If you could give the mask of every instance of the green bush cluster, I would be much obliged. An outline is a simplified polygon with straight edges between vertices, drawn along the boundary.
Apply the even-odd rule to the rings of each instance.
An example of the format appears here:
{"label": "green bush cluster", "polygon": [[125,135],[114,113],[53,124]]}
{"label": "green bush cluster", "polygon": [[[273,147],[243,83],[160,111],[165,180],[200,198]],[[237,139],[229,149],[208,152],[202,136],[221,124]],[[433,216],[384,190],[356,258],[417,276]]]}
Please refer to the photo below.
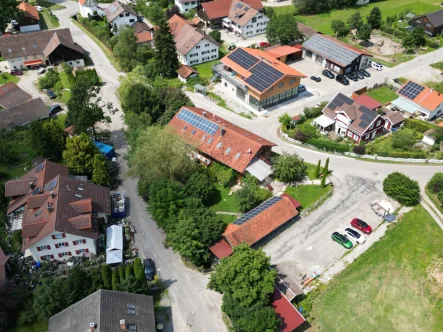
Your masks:
{"label": "green bush cluster", "polygon": [[59,82],[60,82],[60,74],[52,69],[48,69],[45,75],[39,78],[38,81],[38,85],[39,89],[52,89]]}
{"label": "green bush cluster", "polygon": [[412,206],[418,204],[420,200],[420,190],[418,182],[411,179],[405,175],[399,172],[395,172],[390,174],[384,179],[383,184],[383,189],[386,194],[393,199],[406,206]]}
{"label": "green bush cluster", "polygon": [[435,173],[427,185],[427,189],[432,193],[437,195],[437,198],[442,206],[443,206],[443,173],[439,172]]}
{"label": "green bush cluster", "polygon": [[407,128],[412,129],[421,133],[423,133],[430,129],[434,129],[436,127],[435,126],[431,124],[420,120],[414,119],[405,119],[404,122],[404,126]]}
{"label": "green bush cluster", "polygon": [[[77,17],[79,22],[89,30],[97,37],[108,46],[110,47],[111,34],[109,26],[107,23],[100,22],[100,20],[98,20],[86,18],[78,16]],[[101,20],[105,20],[105,18],[101,19]]]}
{"label": "green bush cluster", "polygon": [[91,86],[94,86],[99,85],[100,81],[100,79],[95,69],[87,69],[85,70],[81,70],[76,72],[76,79],[80,78],[81,77],[85,77],[85,79],[89,82]]}
{"label": "green bush cluster", "polygon": [[380,151],[378,154],[379,156],[397,158],[402,158],[421,159],[426,159],[427,155],[425,151],[396,151],[390,152]]}
{"label": "green bush cluster", "polygon": [[351,150],[351,146],[343,144],[337,143],[319,138],[310,138],[306,143],[316,147],[316,148],[327,151],[332,152],[337,152],[341,153],[348,152]]}
{"label": "green bush cluster", "polygon": [[217,182],[221,184],[225,187],[229,186],[234,180],[236,175],[234,170],[231,168],[216,162],[212,162],[209,168],[208,169],[210,177]]}

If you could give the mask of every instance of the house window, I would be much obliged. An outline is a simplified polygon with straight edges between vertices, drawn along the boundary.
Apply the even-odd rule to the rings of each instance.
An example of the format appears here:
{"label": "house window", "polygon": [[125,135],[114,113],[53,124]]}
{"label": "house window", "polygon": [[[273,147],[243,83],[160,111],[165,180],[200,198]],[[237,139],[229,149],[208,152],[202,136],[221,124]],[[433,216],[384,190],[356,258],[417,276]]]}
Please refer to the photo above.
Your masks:
{"label": "house window", "polygon": [[217,51],[216,49],[212,49],[211,52],[213,53]]}
{"label": "house window", "polygon": [[209,44],[205,44],[205,47],[209,47],[211,45]]}
{"label": "house window", "polygon": [[63,253],[58,253],[58,255],[60,258],[63,257],[68,256],[72,256],[72,253],[70,252],[61,252]]}
{"label": "house window", "polygon": [[284,86],[284,82],[280,82],[278,86],[280,88],[282,88]]}
{"label": "house window", "polygon": [[46,256],[42,256],[40,257],[41,261],[48,261],[54,259],[54,256],[52,255],[44,255]]}
{"label": "house window", "polygon": [[294,78],[292,79],[290,79],[289,84],[294,84],[296,81],[296,79]]}
{"label": "house window", "polygon": [[192,135],[195,135],[196,134],[196,130],[193,130],[192,133]]}
{"label": "house window", "polygon": [[257,19],[258,18],[254,17],[252,19],[252,23],[256,23]]}
{"label": "house window", "polygon": [[196,49],[200,49],[200,48],[199,44],[197,47],[196,45]]}
{"label": "house window", "polygon": [[227,83],[225,81],[224,86],[227,87]]}
{"label": "house window", "polygon": [[258,19],[262,19],[264,17],[262,16],[258,16]]}
{"label": "house window", "polygon": [[125,13],[125,16],[128,17],[129,15],[129,13]]}
{"label": "house window", "polygon": [[52,249],[51,248],[50,245],[45,245],[37,247],[37,251],[48,250]]}
{"label": "house window", "polygon": [[191,64],[198,63],[198,60],[194,60],[189,63]]}
{"label": "house window", "polygon": [[59,242],[61,243],[56,243],[55,246],[56,248],[63,247],[67,247],[69,246],[68,242]]}
{"label": "house window", "polygon": [[380,125],[381,121],[382,120],[378,120],[376,124],[376,128],[377,127]]}
{"label": "house window", "polygon": [[134,19],[130,19],[129,22],[130,23],[132,23],[136,21]]}
{"label": "house window", "polygon": [[210,57],[213,59],[217,57],[218,56],[214,55]]}
{"label": "house window", "polygon": [[85,239],[81,239],[79,240],[75,240],[73,241],[73,245],[85,244],[86,242],[86,240]]}
{"label": "house window", "polygon": [[34,54],[33,59],[37,59],[37,56],[35,55]]}
{"label": "house window", "polygon": [[353,133],[349,131],[348,131],[347,135],[350,137],[354,136],[353,135]]}
{"label": "house window", "polygon": [[354,139],[356,142],[359,138],[359,136],[354,134],[353,140]]}
{"label": "house window", "polygon": [[212,143],[213,139],[212,136],[208,141],[208,143],[206,144],[208,144]]}
{"label": "house window", "polygon": [[312,57],[313,56],[313,52],[308,50],[307,49],[305,55],[308,57]]}
{"label": "house window", "polygon": [[60,233],[52,235],[52,239],[59,239],[64,238],[67,236],[63,233]]}
{"label": "house window", "polygon": [[76,250],[76,254],[78,255],[79,254],[85,253],[89,253],[89,251],[86,247],[85,249],[80,249]]}

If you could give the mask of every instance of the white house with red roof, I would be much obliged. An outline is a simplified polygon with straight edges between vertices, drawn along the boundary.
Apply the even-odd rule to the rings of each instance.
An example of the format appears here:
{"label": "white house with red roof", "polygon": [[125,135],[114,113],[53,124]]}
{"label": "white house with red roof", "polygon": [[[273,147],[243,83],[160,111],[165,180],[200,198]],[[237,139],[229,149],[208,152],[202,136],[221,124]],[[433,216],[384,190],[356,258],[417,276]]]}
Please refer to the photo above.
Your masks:
{"label": "white house with red roof", "polygon": [[231,123],[224,119],[212,113],[200,108],[184,106],[177,113],[168,125],[184,141],[200,152],[194,152],[194,157],[199,160],[208,165],[215,160],[230,167],[240,173],[248,172],[260,181],[265,180],[272,172],[269,160],[271,149],[275,144],[265,139]]}
{"label": "white house with red roof", "polygon": [[5,196],[11,199],[7,211],[10,222],[16,226],[12,229],[22,229],[22,251],[26,256],[32,256],[34,261],[57,260],[65,260],[72,256],[78,256],[96,253],[96,242],[98,235],[98,224],[105,221],[107,216],[111,214],[110,191],[106,188],[68,176],[68,167],[45,160],[19,179],[7,181],[5,185]]}

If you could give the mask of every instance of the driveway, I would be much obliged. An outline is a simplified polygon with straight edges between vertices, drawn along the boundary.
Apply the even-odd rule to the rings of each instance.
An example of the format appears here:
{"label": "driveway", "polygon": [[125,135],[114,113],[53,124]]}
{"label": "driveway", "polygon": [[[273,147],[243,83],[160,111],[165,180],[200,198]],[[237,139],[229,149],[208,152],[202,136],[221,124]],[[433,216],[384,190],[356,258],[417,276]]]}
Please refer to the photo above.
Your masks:
{"label": "driveway", "polygon": [[41,98],[46,105],[52,105],[60,103],[50,99],[44,92],[39,90],[37,86],[37,81],[39,77],[36,70],[27,70],[22,72],[25,73],[21,76],[19,81],[17,84],[20,88],[32,95],[33,98]]}

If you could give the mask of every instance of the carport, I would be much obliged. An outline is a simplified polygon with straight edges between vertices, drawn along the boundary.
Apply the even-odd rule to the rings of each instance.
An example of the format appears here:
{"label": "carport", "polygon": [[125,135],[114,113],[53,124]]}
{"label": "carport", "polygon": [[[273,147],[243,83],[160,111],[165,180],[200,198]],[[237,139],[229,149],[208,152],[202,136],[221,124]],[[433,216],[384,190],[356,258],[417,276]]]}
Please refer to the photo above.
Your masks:
{"label": "carport", "polygon": [[331,127],[334,125],[335,121],[329,117],[324,114],[313,120],[313,122],[317,129],[321,131],[330,131],[334,128]]}
{"label": "carport", "polygon": [[298,60],[302,58],[302,54],[303,52],[301,48],[298,48],[293,46],[283,45],[284,46],[280,46],[268,48],[264,51],[278,60],[284,63],[292,62]]}
{"label": "carport", "polygon": [[266,178],[272,174],[272,169],[270,165],[269,165],[264,161],[256,157],[254,158],[253,158],[250,164],[246,167],[246,171],[248,172],[255,177],[261,182],[265,180]]}

